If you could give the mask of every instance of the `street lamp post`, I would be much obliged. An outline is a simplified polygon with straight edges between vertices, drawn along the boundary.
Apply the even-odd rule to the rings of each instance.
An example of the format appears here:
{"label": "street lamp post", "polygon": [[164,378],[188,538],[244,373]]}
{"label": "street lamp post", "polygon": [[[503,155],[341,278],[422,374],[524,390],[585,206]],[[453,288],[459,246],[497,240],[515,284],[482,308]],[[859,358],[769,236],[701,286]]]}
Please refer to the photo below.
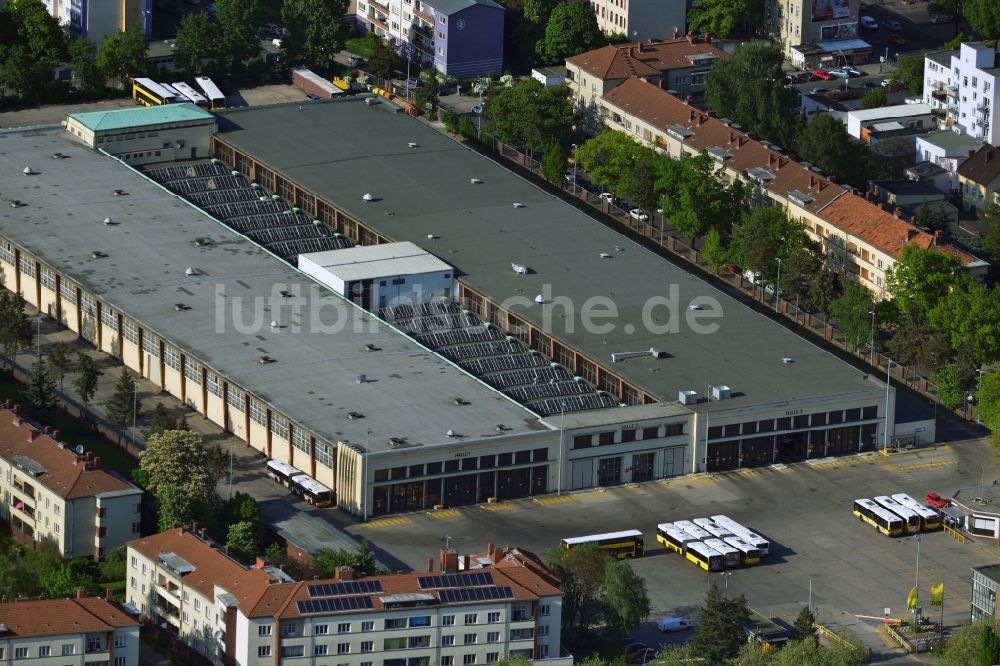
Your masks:
{"label": "street lamp post", "polygon": [[874,366],[874,335],[875,319],[876,313],[873,309],[869,314],[871,314],[872,318],[870,340],[870,364]]}
{"label": "street lamp post", "polygon": [[888,424],[889,406],[890,388],[891,386],[890,373],[892,362],[892,358],[887,358],[886,392],[885,409],[884,442],[883,448],[886,452],[888,449]]}
{"label": "street lamp post", "polygon": [[37,318],[36,335],[36,355],[40,358],[41,355],[40,350],[40,340],[42,319],[42,315],[40,313]]}
{"label": "street lamp post", "polygon": [[725,584],[725,596],[728,600],[728,584],[729,578],[732,574],[732,572],[724,572],[720,575],[724,578]]}
{"label": "street lamp post", "polygon": [[557,472],[557,496],[561,496],[562,484],[563,451],[564,447],[564,425],[565,401],[560,402],[560,428],[558,465]]}
{"label": "street lamp post", "polygon": [[133,380],[133,416],[132,437],[131,437],[133,446],[137,448],[136,443],[137,408],[138,381]]}
{"label": "street lamp post", "polygon": [[914,637],[915,639],[918,630],[919,592],[919,567],[921,536],[918,534],[916,538],[917,549],[916,554],[915,579],[914,589],[916,590],[916,597],[913,612],[913,627]]}
{"label": "street lamp post", "polygon": [[572,146],[574,153],[573,157],[574,161],[573,180],[573,193],[575,197],[577,194],[577,174],[578,162],[575,155],[575,151],[578,146],[574,143]]}
{"label": "street lamp post", "polygon": [[775,312],[778,312],[779,308],[779,304],[780,282],[781,258],[779,256],[777,259],[778,266],[777,275],[774,292],[775,304]]}

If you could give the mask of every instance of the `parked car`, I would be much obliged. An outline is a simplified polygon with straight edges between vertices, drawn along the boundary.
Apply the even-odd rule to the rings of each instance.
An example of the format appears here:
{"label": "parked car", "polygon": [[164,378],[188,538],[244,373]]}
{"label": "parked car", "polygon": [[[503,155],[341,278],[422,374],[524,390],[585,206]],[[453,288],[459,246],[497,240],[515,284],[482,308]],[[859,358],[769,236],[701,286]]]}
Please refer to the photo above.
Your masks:
{"label": "parked car", "polygon": [[648,222],[649,216],[640,209],[636,208],[630,210],[629,214],[632,219],[642,222]]}
{"label": "parked car", "polygon": [[656,651],[650,648],[647,648],[639,652],[629,654],[633,664],[646,664],[652,661],[656,655]]}
{"label": "parked car", "polygon": [[771,283],[769,283],[765,286],[764,291],[770,295],[774,295],[776,290],[779,297],[783,297],[783,290]]}
{"label": "parked car", "polygon": [[849,77],[861,77],[865,75],[864,71],[859,70],[852,66],[846,66],[842,68],[848,72]]}
{"label": "parked car", "polygon": [[907,42],[903,37],[899,35],[893,34],[888,37],[888,43],[899,46],[904,46]]}
{"label": "parked car", "polygon": [[901,30],[901,25],[899,21],[895,19],[891,18],[887,18],[883,21],[883,25],[890,30],[895,31]]}
{"label": "parked car", "polygon": [[930,505],[936,508],[944,508],[948,507],[950,503],[948,500],[944,499],[936,492],[928,492],[925,496],[925,501]]}
{"label": "parked car", "polygon": [[423,82],[419,78],[415,77],[412,77],[406,80],[407,85],[412,88],[418,88],[422,86]]}
{"label": "parked car", "polygon": [[686,631],[692,629],[692,625],[685,620],[677,617],[667,617],[660,620],[657,624],[658,630],[665,633],[669,632]]}
{"label": "parked car", "polygon": [[362,56],[351,54],[348,60],[350,66],[357,67],[363,65],[365,61]]}
{"label": "parked car", "polygon": [[476,114],[477,115],[482,114],[483,109],[481,105],[474,105],[471,109],[472,113]]}
{"label": "parked car", "polygon": [[606,201],[610,204],[614,202],[614,198],[615,198],[613,194],[608,192],[601,192],[599,196],[600,199]]}
{"label": "parked car", "polygon": [[867,29],[874,30],[879,30],[879,26],[876,20],[870,16],[862,15],[860,19],[861,26]]}
{"label": "parked car", "polygon": [[311,93],[306,93],[306,98],[310,100],[318,100],[321,98],[320,97],[316,95]]}
{"label": "parked car", "polygon": [[829,80],[833,79],[833,75],[823,69],[813,70],[812,75],[818,79],[823,80]]}
{"label": "parked car", "polygon": [[741,272],[739,267],[735,264],[730,263],[725,266],[727,272],[733,274],[737,274]]}
{"label": "parked car", "polygon": [[627,642],[624,647],[624,651],[628,654],[632,654],[646,650],[651,648],[647,645],[637,641]]}
{"label": "parked car", "polygon": [[846,79],[850,77],[850,73],[846,69],[842,68],[837,68],[828,71],[827,73],[834,77],[838,77]]}
{"label": "parked car", "polygon": [[943,23],[946,21],[946,18],[940,15],[936,14],[932,14],[930,17],[930,22],[934,24]]}
{"label": "parked car", "polygon": [[818,87],[813,90],[812,89],[812,94],[825,94],[829,92],[829,89],[821,87]]}

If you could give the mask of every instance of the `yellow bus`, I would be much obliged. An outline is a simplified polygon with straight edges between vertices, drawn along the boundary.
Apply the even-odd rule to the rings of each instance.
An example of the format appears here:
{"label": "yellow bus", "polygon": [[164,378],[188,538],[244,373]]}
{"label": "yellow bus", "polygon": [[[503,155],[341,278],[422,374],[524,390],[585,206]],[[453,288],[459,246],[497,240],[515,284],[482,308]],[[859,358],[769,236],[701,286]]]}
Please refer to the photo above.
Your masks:
{"label": "yellow bus", "polygon": [[857,499],[853,506],[853,514],[861,520],[867,523],[882,533],[888,536],[900,536],[903,532],[903,519],[882,508],[870,499]]}
{"label": "yellow bus", "polygon": [[643,534],[637,530],[624,531],[563,539],[562,544],[567,549],[588,544],[594,544],[599,550],[606,551],[610,555],[619,559],[641,557],[644,553],[644,547]]}
{"label": "yellow bus", "polygon": [[687,544],[697,540],[696,538],[688,534],[682,529],[677,528],[673,523],[664,523],[657,526],[657,541],[661,543],[668,548],[682,555],[685,553]]}
{"label": "yellow bus", "polygon": [[937,511],[926,506],[918,502],[910,496],[904,493],[899,493],[891,496],[891,498],[918,514],[920,516],[922,529],[926,531],[941,529],[941,520],[940,515]]}
{"label": "yellow bus", "polygon": [[685,555],[686,559],[698,565],[703,569],[707,571],[721,571],[724,566],[724,556],[717,551],[701,542],[694,542],[687,544],[687,547]]}
{"label": "yellow bus", "polygon": [[132,93],[133,99],[145,106],[158,106],[173,103],[177,101],[175,95],[159,84],[147,78],[133,78]]}

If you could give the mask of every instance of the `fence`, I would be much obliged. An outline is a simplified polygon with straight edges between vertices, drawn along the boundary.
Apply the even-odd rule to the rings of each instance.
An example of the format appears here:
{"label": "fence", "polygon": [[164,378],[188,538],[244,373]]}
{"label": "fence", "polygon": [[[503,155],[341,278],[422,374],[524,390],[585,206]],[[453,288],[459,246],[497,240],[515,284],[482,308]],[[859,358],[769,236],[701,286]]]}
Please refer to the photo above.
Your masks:
{"label": "fence", "polygon": [[[700,269],[738,288],[745,296],[768,306],[784,319],[793,321],[800,327],[856,358],[869,364],[881,376],[888,376],[938,404],[942,404],[937,385],[915,367],[903,365],[870,348],[851,345],[830,319],[804,310],[799,307],[797,294],[794,302],[767,293],[761,285],[754,285],[737,273],[721,273],[700,255],[695,243],[678,235],[677,231],[655,216],[645,221],[635,219],[625,210],[574,183],[560,186],[566,195],[576,198],[598,209],[617,223],[626,227],[629,235],[643,239]],[[544,180],[541,164],[541,155],[503,144],[494,136],[483,136],[492,151]],[[967,420],[975,420],[975,405],[965,404],[961,408],[951,409],[953,413]]]}

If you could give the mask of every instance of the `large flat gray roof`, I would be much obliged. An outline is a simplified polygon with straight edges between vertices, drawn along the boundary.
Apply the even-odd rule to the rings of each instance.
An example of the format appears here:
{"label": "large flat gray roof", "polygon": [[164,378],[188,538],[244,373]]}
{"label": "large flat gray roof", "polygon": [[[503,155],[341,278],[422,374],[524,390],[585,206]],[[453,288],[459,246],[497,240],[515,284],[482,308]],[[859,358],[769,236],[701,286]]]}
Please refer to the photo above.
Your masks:
{"label": "large flat gray roof", "polygon": [[[505,437],[543,428],[534,415],[387,326],[371,327],[369,316],[113,158],[103,156],[74,141],[58,127],[0,132],[0,190],[4,199],[25,201],[25,207],[0,209],[0,232],[104,301],[263,400],[297,424],[328,441],[346,440],[374,451],[387,450],[388,437],[404,438],[409,445],[432,445],[453,442],[445,433],[451,428],[466,442],[497,437],[496,424],[508,426]],[[236,310],[247,324],[254,321],[254,301],[277,297],[252,331],[239,332],[230,313]],[[294,317],[276,291],[283,289],[307,297]],[[315,319],[332,325],[336,305],[345,324],[339,332],[329,334],[309,325]],[[94,260],[90,253],[99,250],[108,256]],[[454,398],[461,397],[469,404],[455,407]],[[262,355],[275,359],[274,363],[260,364]],[[128,196],[113,196],[114,189],[126,190]],[[202,274],[186,275],[186,268],[196,268]],[[352,410],[365,418],[347,419]],[[30,165],[37,175],[21,174]],[[52,159],[55,152],[69,156],[65,159]],[[314,287],[322,297],[309,298]],[[196,247],[194,239],[210,240]],[[190,308],[176,311],[177,302]]]}
{"label": "large flat gray roof", "polygon": [[[413,241],[457,267],[459,279],[498,302],[517,297],[527,302],[510,308],[536,325],[543,326],[543,311],[553,312],[548,332],[666,402],[676,400],[680,390],[695,390],[704,397],[707,385],[730,385],[734,399],[701,404],[694,409],[724,409],[776,402],[884,392],[884,387],[813,343],[775,323],[700,279],[669,263],[588,216],[414,118],[396,113],[386,104],[368,106],[356,99],[299,105],[281,105],[228,111],[220,117],[221,137],[389,238]],[[652,298],[668,296],[675,286],[679,299],[680,331],[660,335],[649,332],[643,321],[643,308]],[[612,300],[619,313],[611,333],[587,331],[579,321],[582,304],[596,295]],[[683,323],[693,298],[715,298],[723,313],[716,333],[697,334]],[[559,304],[538,305],[534,299],[546,286],[551,285],[548,301],[567,296],[575,306],[574,330],[569,332]],[[668,356],[633,358],[611,365],[610,353],[647,350],[654,346]],[[526,276],[513,272],[512,262],[531,269]],[[652,313],[659,324],[666,322],[664,307]],[[381,200],[365,203],[361,197],[370,191]]]}

